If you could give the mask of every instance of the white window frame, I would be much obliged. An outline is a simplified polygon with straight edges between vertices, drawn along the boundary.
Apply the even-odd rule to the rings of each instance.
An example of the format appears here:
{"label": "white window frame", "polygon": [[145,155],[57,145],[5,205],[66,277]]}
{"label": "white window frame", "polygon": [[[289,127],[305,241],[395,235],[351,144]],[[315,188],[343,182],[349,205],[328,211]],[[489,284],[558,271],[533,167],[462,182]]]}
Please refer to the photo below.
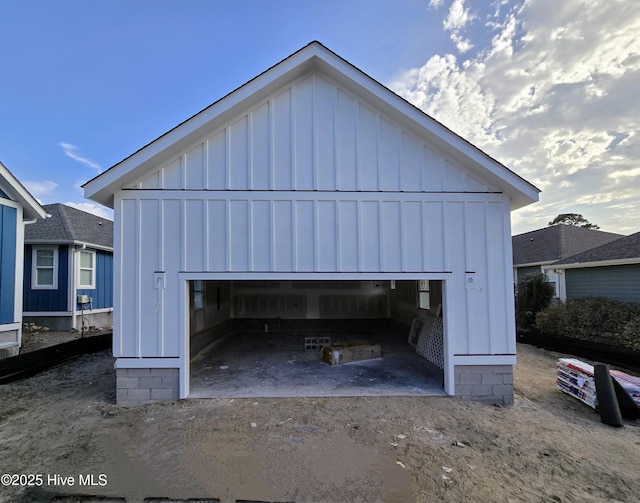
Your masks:
{"label": "white window frame", "polygon": [[[96,289],[96,252],[93,250],[82,249],[78,250],[77,267],[76,286],[78,290],[92,290]],[[91,285],[85,285],[81,284],[81,272],[84,270],[91,270]],[[90,254],[92,257],[92,267],[88,268],[82,267],[82,262],[81,257],[83,253]]]}
{"label": "white window frame", "polygon": [[[32,265],[31,286],[32,290],[58,290],[58,275],[59,255],[57,246],[32,246]],[[45,268],[45,266],[38,267],[37,263],[38,251],[47,250],[53,251],[53,265],[46,268],[53,268],[53,283],[43,285],[38,283],[38,268]]]}
{"label": "white window frame", "polygon": [[418,280],[418,308],[422,310],[430,310],[431,308],[430,282],[431,280]]}

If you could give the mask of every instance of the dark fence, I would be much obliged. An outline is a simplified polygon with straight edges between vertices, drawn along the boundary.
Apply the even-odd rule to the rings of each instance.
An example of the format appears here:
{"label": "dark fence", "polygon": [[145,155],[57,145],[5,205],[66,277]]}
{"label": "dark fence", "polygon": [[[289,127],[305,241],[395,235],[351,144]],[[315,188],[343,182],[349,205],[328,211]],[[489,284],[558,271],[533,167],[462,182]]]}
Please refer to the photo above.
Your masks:
{"label": "dark fence", "polygon": [[640,371],[640,351],[636,351],[624,348],[570,338],[565,338],[534,333],[526,333],[522,332],[517,334],[517,341],[545,349],[569,354],[574,356],[581,357],[607,364],[623,367],[633,370]]}
{"label": "dark fence", "polygon": [[78,339],[5,359],[0,360],[0,385],[35,375],[40,372],[67,362],[81,355],[101,351],[111,348],[112,342],[112,333],[104,334]]}

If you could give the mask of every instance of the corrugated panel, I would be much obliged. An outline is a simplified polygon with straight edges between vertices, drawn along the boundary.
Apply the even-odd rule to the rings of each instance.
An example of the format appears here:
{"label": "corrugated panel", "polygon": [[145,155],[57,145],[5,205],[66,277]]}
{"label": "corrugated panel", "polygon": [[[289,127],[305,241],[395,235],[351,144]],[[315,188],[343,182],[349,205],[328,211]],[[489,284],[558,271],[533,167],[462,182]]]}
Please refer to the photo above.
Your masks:
{"label": "corrugated panel", "polygon": [[16,269],[17,209],[8,206],[0,205],[0,324],[14,323],[15,321],[15,279]]}
{"label": "corrugated panel", "polygon": [[317,75],[310,75],[279,91],[261,103],[213,131],[136,183],[131,184],[129,188],[197,190],[251,190],[400,191],[493,192],[486,183],[472,176],[461,166],[384,114],[374,109],[328,79]]}

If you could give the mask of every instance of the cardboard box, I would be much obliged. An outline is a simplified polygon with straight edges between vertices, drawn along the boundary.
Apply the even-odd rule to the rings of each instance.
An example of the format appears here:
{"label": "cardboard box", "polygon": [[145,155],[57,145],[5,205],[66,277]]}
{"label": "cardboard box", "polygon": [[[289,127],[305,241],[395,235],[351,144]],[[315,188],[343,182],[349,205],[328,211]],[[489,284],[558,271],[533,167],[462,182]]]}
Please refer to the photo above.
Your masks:
{"label": "cardboard box", "polygon": [[379,344],[374,344],[364,341],[341,343],[334,343],[333,345],[323,347],[322,352],[322,360],[332,365],[336,365],[356,361],[372,359],[381,357],[381,348]]}

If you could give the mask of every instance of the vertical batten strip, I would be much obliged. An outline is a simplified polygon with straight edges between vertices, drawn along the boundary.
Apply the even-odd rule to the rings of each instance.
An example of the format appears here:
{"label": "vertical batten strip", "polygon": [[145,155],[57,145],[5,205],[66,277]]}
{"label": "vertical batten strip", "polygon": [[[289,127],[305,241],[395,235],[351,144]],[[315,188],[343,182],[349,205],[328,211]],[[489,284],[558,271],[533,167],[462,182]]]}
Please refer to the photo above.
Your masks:
{"label": "vertical batten strip", "polygon": [[[165,238],[165,210],[163,201],[159,201],[158,206],[158,216],[159,228],[158,232],[159,240],[158,244],[159,252],[159,271],[165,272],[165,279],[162,283],[166,282],[165,247],[164,248]],[[165,309],[165,290],[166,286],[164,283],[159,291],[159,299],[160,307],[157,314],[160,334],[160,347],[161,355],[166,355],[165,340],[165,326],[163,318]]]}
{"label": "vertical batten strip", "polygon": [[269,112],[268,116],[269,138],[268,144],[269,152],[269,180],[267,190],[274,190],[274,182],[276,170],[275,165],[275,115],[275,99],[271,98],[268,102],[268,108]]}
{"label": "vertical batten strip", "polygon": [[255,109],[251,112],[247,113],[246,149],[247,179],[245,189],[250,190],[255,190],[256,188],[254,185],[255,180],[254,151],[254,133],[253,129],[254,121],[254,115]]}
{"label": "vertical batten strip", "polygon": [[114,269],[113,272],[114,283],[113,287],[114,315],[114,334],[118,344],[118,348],[114,347],[115,352],[114,356],[118,357],[123,354],[122,343],[122,284],[122,262],[123,252],[122,248],[123,244],[122,233],[122,224],[123,207],[120,193],[114,194],[114,214],[118,216],[114,220],[114,243],[113,248],[114,252],[113,265]]}
{"label": "vertical batten strip", "polygon": [[296,167],[297,163],[297,138],[296,101],[295,94],[296,96],[296,86],[295,84],[290,87],[290,118],[291,132],[290,136],[291,152],[291,185],[290,190],[296,190],[297,186],[297,171]]}
{"label": "vertical batten strip", "polygon": [[255,200],[246,200],[247,210],[247,221],[245,227],[247,230],[247,249],[248,271],[255,272],[255,255],[256,251],[254,247],[254,230],[255,220],[253,216],[254,210]]}
{"label": "vertical batten strip", "polygon": [[203,141],[202,152],[203,186],[202,189],[207,191],[209,187],[209,141],[206,139]]}
{"label": "vertical batten strip", "polygon": [[[313,74],[312,79],[311,110],[311,127],[312,131],[311,136],[312,161],[311,165],[313,185],[311,190],[318,190],[319,184],[319,172],[318,133],[318,115],[316,112],[316,107],[318,102],[317,97],[317,74]],[[315,270],[317,270],[317,261]]]}
{"label": "vertical batten strip", "polygon": [[137,337],[137,345],[136,356],[138,357],[142,356],[142,340],[141,311],[141,282],[141,268],[142,258],[141,235],[141,213],[140,200],[135,198],[135,207],[136,213],[135,217],[136,227],[135,231],[136,253],[136,269],[135,273],[136,289],[136,305],[135,322]]}
{"label": "vertical batten strip", "polygon": [[384,245],[385,241],[385,237],[386,233],[384,227],[384,216],[383,207],[386,201],[376,201],[377,208],[378,230],[378,250],[379,248],[377,270],[384,272],[386,271],[385,266],[385,262],[387,253]]}

